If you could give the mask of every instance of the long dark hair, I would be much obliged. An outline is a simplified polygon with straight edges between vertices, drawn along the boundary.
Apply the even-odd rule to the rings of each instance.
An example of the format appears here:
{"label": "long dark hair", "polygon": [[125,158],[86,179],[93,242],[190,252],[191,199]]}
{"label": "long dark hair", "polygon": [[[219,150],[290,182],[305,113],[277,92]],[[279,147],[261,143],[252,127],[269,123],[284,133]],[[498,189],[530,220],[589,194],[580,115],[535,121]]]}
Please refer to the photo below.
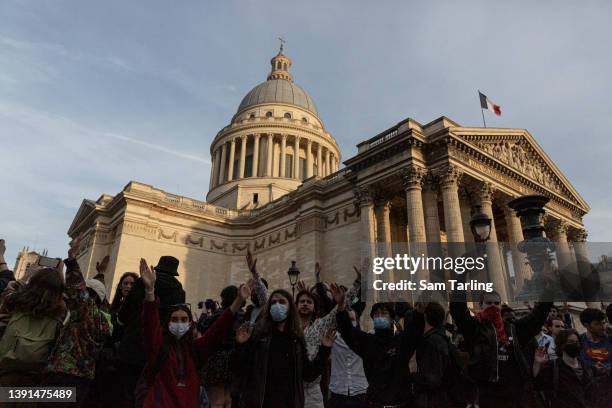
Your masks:
{"label": "long dark hair", "polygon": [[271,317],[270,310],[272,305],[271,301],[274,295],[277,294],[282,296],[288,300],[288,309],[287,318],[285,322],[285,330],[292,334],[294,336],[299,338],[304,336],[303,334],[297,313],[296,307],[291,294],[287,291],[283,289],[275,289],[269,296],[265,307],[265,311],[262,316],[255,330],[255,337],[266,337],[272,333],[277,324]]}
{"label": "long dark hair", "polygon": [[65,286],[63,276],[58,270],[51,268],[43,268],[33,274],[26,285],[16,293],[6,299],[6,308],[11,311],[24,313],[36,318],[45,317],[62,317],[66,309],[62,297]]}
{"label": "long dark hair", "polygon": [[134,278],[134,284],[138,280],[139,276],[134,272],[125,272],[121,277],[117,285],[113,299],[111,303],[110,310],[113,311],[117,310],[120,308],[122,297],[122,285],[125,278],[130,277]]}

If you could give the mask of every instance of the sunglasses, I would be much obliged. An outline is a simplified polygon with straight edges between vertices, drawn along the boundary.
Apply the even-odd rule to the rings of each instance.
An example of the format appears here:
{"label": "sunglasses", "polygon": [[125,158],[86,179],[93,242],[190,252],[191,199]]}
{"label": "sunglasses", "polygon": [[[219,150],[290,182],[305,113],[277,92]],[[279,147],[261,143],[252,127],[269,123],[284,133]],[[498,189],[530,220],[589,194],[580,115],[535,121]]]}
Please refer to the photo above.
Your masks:
{"label": "sunglasses", "polygon": [[173,307],[185,307],[189,309],[191,312],[191,304],[189,303],[177,303],[179,304],[174,304],[170,306]]}

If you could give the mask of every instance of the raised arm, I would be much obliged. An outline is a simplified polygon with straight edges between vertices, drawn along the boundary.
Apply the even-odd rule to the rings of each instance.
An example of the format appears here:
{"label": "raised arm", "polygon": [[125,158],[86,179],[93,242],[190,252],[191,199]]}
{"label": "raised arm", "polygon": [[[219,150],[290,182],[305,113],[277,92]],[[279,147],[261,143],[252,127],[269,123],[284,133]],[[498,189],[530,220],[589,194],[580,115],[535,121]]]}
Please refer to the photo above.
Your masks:
{"label": "raised arm", "polygon": [[[331,329],[336,329],[336,318],[338,310],[338,305],[342,302],[344,305],[345,309],[350,308],[350,302],[357,294],[360,289],[360,276],[359,271],[351,289],[345,294],[338,285],[333,282],[330,286],[330,292],[331,290],[334,305],[326,315],[316,320],[313,324],[313,329],[317,332],[319,337]],[[320,298],[324,297],[327,298],[326,290],[322,288],[323,284],[318,281],[315,287],[317,288],[317,294]],[[320,274],[320,269],[317,262],[316,269]],[[319,294],[320,290],[324,293]]]}
{"label": "raised arm", "polygon": [[538,302],[529,314],[519,319],[515,323],[517,336],[520,345],[524,346],[541,331],[543,325],[546,320],[553,303],[551,302]]}
{"label": "raised arm", "polygon": [[144,286],[144,297],[143,312],[142,316],[143,320],[143,340],[146,359],[150,366],[154,364],[160,352],[163,342],[163,332],[159,317],[159,299],[156,299],[155,294],[156,271],[148,265],[145,260],[141,258],[140,263],[140,272],[142,285]]}
{"label": "raised arm", "polygon": [[[79,315],[84,318],[89,311],[88,307],[81,307],[90,297],[87,291],[85,281],[76,258],[78,257],[82,240],[82,236],[80,235],[72,241],[71,246],[68,252],[68,258],[63,261],[66,266],[65,280],[66,284],[65,292],[67,296],[66,304],[71,313],[71,319],[80,319]],[[57,268],[61,271],[62,264]]]}
{"label": "raised arm", "polygon": [[251,286],[244,284],[239,287],[238,295],[230,307],[224,311],[222,315],[208,328],[202,337],[198,338],[195,342],[195,348],[200,357],[201,361],[205,362],[211,354],[218,349],[225,340],[232,329],[236,313],[240,308],[243,302],[251,296]]}
{"label": "raised arm", "polygon": [[[364,358],[368,351],[368,339],[370,335],[355,327],[352,324],[347,310],[345,301],[343,300],[338,303],[338,310],[336,318],[337,324],[337,329],[348,346],[357,354],[361,357]],[[334,290],[340,290],[344,295],[344,291],[333,283]]]}
{"label": "raised arm", "polygon": [[247,249],[246,261],[250,272],[251,272],[254,282],[253,291],[258,300],[258,304],[263,305],[267,303],[268,292],[266,287],[262,280],[260,275],[257,270],[256,264],[258,259],[253,258],[251,251]]}
{"label": "raised arm", "polygon": [[472,316],[471,316],[468,308],[466,302],[451,302],[449,307],[451,315],[454,321],[457,326],[459,331],[466,339],[470,340],[473,338],[477,325],[477,320]]}

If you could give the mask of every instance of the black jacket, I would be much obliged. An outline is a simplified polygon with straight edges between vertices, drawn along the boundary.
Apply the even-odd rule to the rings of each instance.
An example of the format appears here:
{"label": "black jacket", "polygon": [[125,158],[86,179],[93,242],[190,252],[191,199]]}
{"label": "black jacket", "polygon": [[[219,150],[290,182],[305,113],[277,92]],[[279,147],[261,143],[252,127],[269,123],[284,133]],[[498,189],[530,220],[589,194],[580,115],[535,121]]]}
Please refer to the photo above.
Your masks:
{"label": "black jacket", "polygon": [[552,408],[586,408],[592,406],[588,403],[589,397],[588,389],[593,385],[593,374],[589,368],[582,366],[583,372],[581,380],[578,377],[573,368],[564,363],[561,357],[559,359],[549,362],[541,369],[536,378],[536,385],[539,390],[543,391]]}
{"label": "black jacket", "polygon": [[[142,305],[144,300],[145,292],[144,285],[141,279],[137,279],[125,300],[117,316],[117,323],[123,325],[124,333],[119,347],[118,358],[120,362],[143,368],[145,361],[143,346]],[[157,279],[155,285],[155,293],[160,301],[160,321],[166,322],[170,306],[185,302],[185,293],[180,282],[172,275],[160,271],[157,274]]]}
{"label": "black jacket", "polygon": [[444,327],[438,327],[430,330],[421,337],[416,350],[417,370],[413,377],[415,385],[415,406],[421,408],[421,407],[434,408],[444,408],[450,406],[448,398],[448,391],[445,384],[446,375],[449,371],[451,358],[450,354],[449,343]]}
{"label": "black jacket", "polygon": [[512,323],[505,322],[505,330],[509,338],[514,334],[513,342],[508,351],[510,357],[506,365],[515,369],[517,375],[507,375],[502,371],[498,360],[499,346],[495,329],[492,323],[487,321],[480,321],[471,315],[465,302],[450,302],[450,309],[451,315],[460,333],[464,336],[466,348],[469,354],[468,372],[473,379],[479,382],[506,382],[523,383],[531,377],[531,371],[528,357],[523,350],[540,331],[548,315],[552,303],[544,302],[538,303],[528,315],[516,320]]}
{"label": "black jacket", "polygon": [[368,383],[367,398],[369,402],[392,405],[404,403],[408,400],[410,387],[409,376],[410,344],[412,343],[407,328],[411,326],[406,324],[402,334],[393,335],[391,331],[378,331],[374,334],[367,333],[352,326],[347,310],[338,312],[337,317],[337,328],[347,345],[358,355],[362,358],[364,370]]}
{"label": "black jacket", "polygon": [[[266,336],[258,338],[252,338],[244,344],[240,345],[236,348],[232,357],[235,377],[241,384],[241,391],[239,395],[233,395],[234,399],[239,399],[238,406],[242,408],[264,408],[264,401],[269,370],[268,364],[271,353],[276,352],[270,347],[272,336]],[[294,399],[293,405],[285,408],[304,408],[304,382],[311,382],[318,378],[324,371],[331,349],[322,345],[313,361],[308,360],[304,339],[291,336],[293,355],[292,365],[294,372],[291,379]]]}

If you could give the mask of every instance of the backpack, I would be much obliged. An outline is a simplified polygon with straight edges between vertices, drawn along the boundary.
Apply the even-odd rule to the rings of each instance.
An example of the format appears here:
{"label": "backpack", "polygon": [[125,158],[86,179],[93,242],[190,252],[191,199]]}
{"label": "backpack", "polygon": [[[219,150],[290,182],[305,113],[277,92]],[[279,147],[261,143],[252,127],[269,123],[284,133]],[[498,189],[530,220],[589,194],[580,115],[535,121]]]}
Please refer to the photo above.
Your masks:
{"label": "backpack", "polygon": [[162,365],[167,358],[169,353],[169,346],[164,342],[161,347],[160,351],[153,365],[150,367],[146,364],[136,384],[134,392],[135,408],[139,408],[143,407],[149,388],[153,385]]}
{"label": "backpack", "polygon": [[19,312],[12,315],[7,325],[3,336],[0,342],[0,369],[6,370],[15,369],[23,371],[40,369],[47,361],[53,346],[59,333],[62,322],[56,318],[48,317],[43,317],[37,318],[24,313]]}

